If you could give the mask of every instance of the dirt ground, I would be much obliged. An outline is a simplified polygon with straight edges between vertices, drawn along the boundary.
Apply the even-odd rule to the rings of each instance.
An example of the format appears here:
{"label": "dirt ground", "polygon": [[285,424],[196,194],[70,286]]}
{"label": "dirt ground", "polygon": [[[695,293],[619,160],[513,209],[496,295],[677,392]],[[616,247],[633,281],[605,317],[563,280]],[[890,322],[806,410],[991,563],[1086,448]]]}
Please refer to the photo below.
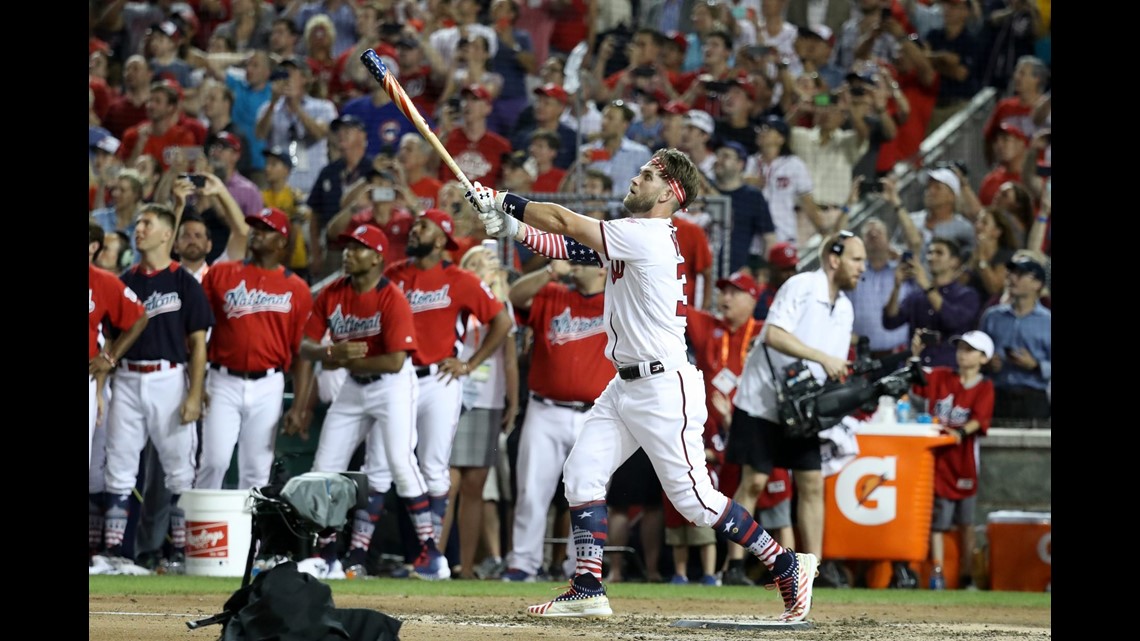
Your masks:
{"label": "dirt ground", "polygon": [[[414,597],[336,596],[336,607],[377,609],[403,621],[400,641],[469,641],[491,639],[506,641],[627,641],[751,639],[809,641],[932,641],[946,639],[957,641],[1018,641],[1051,639],[1051,618],[1048,610],[1023,608],[933,607],[897,607],[816,603],[810,615],[810,630],[765,630],[685,629],[670,626],[679,619],[755,622],[775,618],[780,612],[779,598],[766,592],[757,602],[756,611],[743,617],[738,602],[694,601],[692,609],[666,613],[664,604],[630,598],[611,601],[616,614],[606,619],[537,619],[520,613],[535,600],[516,597]],[[218,625],[190,631],[184,623],[217,613],[225,600],[215,596],[182,595],[92,596],[89,601],[89,641],[215,641],[222,632]]]}

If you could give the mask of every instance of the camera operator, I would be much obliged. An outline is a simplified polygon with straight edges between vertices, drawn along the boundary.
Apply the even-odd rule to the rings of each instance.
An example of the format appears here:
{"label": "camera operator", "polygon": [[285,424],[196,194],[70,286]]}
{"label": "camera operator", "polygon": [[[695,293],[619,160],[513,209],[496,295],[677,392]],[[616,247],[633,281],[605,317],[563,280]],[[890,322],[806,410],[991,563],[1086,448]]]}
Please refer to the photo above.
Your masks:
{"label": "camera operator", "polygon": [[848,355],[854,319],[853,308],[845,293],[854,289],[866,267],[866,253],[862,240],[850,232],[842,230],[822,243],[821,269],[792,276],[777,292],[757,344],[749,354],[734,402],[735,407],[725,460],[742,464],[741,484],[734,498],[743,505],[753,505],[774,466],[793,470],[797,500],[797,521],[802,551],[822,557],[824,503],[820,445],[817,435],[797,437],[785,434],[785,426],[778,422],[777,390],[785,385],[781,374],[798,359],[804,359],[813,377],[822,384],[827,378],[844,381],[849,373]]}

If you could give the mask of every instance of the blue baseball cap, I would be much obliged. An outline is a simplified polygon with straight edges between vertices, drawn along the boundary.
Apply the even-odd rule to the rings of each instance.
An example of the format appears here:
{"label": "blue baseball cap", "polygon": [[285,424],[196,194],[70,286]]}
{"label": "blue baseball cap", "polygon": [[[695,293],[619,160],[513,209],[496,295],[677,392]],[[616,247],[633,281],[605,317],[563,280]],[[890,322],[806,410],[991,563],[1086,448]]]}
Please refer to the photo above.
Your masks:
{"label": "blue baseball cap", "polygon": [[736,152],[739,157],[742,161],[746,161],[749,155],[747,149],[740,143],[736,141],[728,140],[721,143],[718,149],[721,148],[729,148]]}

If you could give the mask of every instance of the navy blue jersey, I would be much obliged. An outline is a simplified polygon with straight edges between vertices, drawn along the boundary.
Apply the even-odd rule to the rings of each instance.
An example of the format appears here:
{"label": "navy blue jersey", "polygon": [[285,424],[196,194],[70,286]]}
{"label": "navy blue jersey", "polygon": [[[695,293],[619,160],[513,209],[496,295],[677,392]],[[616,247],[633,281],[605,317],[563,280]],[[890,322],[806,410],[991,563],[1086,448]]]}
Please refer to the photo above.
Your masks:
{"label": "navy blue jersey", "polygon": [[214,325],[214,316],[205,296],[203,288],[190,272],[182,268],[178,262],[172,262],[168,268],[151,274],[145,274],[141,265],[135,265],[122,273],[121,280],[134,291],[142,302],[149,320],[143,332],[122,359],[139,361],[167,360],[173,363],[186,363],[188,359],[187,337],[195,331],[206,330]]}

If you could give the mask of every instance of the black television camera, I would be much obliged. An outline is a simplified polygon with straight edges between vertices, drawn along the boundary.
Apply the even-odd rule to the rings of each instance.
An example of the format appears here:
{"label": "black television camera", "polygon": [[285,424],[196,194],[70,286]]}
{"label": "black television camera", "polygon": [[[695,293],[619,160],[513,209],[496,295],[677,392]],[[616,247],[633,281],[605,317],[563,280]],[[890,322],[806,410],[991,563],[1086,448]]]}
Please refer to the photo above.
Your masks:
{"label": "black television camera", "polygon": [[925,385],[925,378],[920,362],[916,359],[909,360],[905,365],[878,378],[872,378],[883,366],[882,362],[869,356],[865,339],[861,339],[856,351],[857,357],[851,367],[851,375],[843,382],[828,380],[823,384],[818,383],[805,363],[799,360],[784,368],[784,385],[777,384],[778,416],[787,436],[797,438],[813,436],[837,424],[841,419],[860,407],[867,411],[873,411],[880,396],[900,397],[908,391],[912,385]]}

